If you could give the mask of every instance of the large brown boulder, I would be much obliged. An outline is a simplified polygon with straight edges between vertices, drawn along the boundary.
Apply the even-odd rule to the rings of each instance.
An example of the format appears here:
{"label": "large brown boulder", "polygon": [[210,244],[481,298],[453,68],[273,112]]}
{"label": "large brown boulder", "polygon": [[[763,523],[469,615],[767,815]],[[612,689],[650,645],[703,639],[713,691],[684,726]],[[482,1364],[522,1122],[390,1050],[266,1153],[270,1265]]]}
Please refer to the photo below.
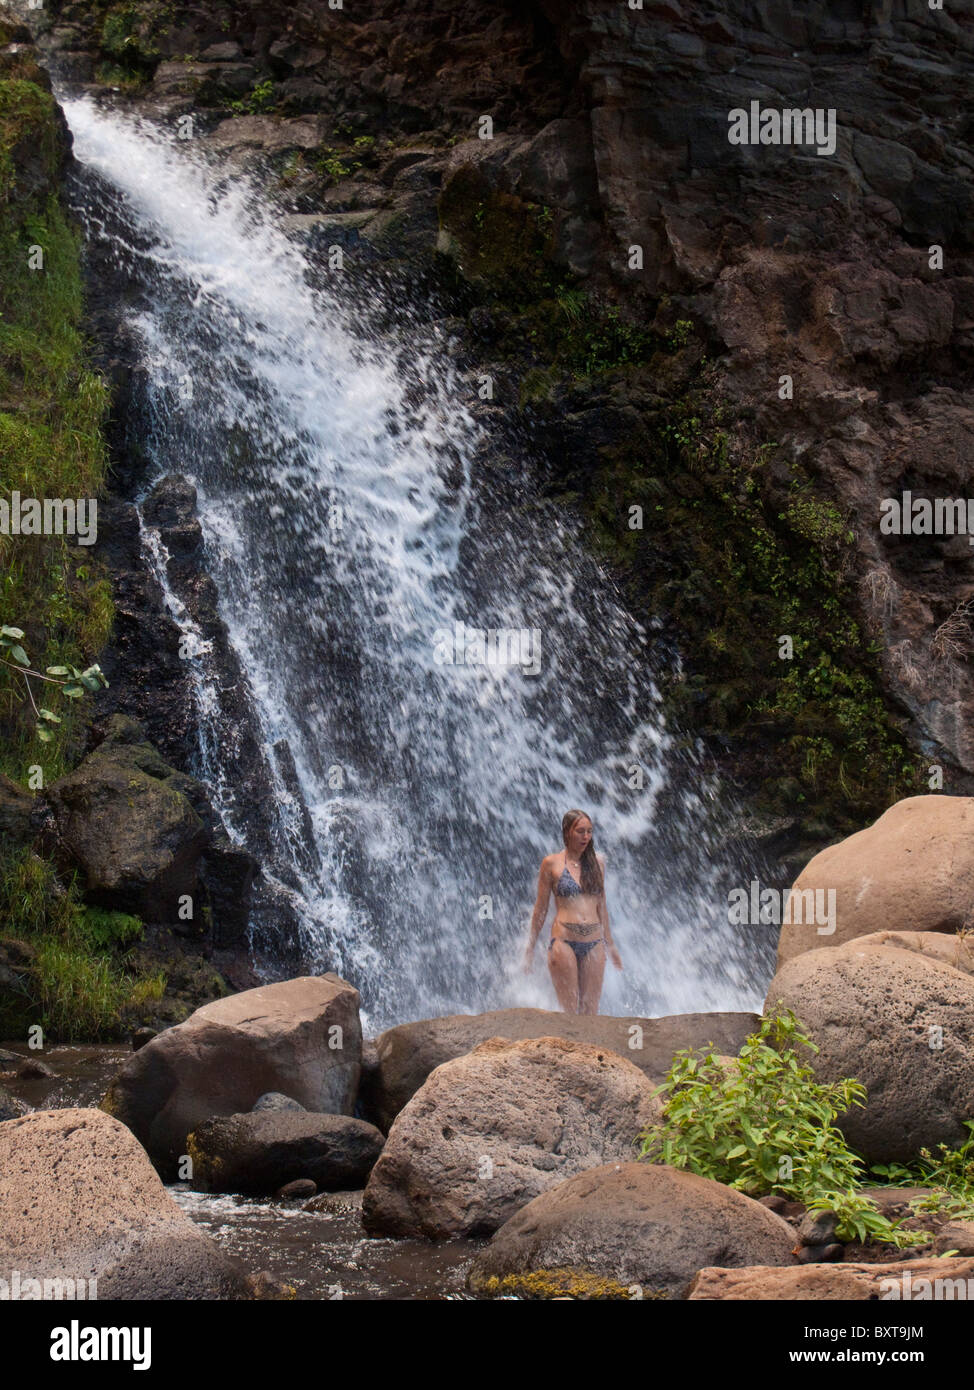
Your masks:
{"label": "large brown boulder", "polygon": [[187,1151],[193,1162],[193,1185],[196,1190],[270,1194],[296,1179],[309,1179],[321,1190],[348,1190],[362,1187],[383,1148],[383,1133],[368,1123],[345,1115],[315,1114],[300,1110],[265,1110],[254,1113],[211,1118],[203,1122],[187,1139]]}
{"label": "large brown boulder", "polygon": [[752,1199],[717,1182],[667,1166],[626,1161],[589,1170],[540,1195],[507,1222],[473,1263],[468,1279],[470,1290],[483,1296],[557,1297],[564,1292],[579,1297],[682,1298],[694,1274],[705,1265],[788,1265],[794,1262],[795,1231],[780,1217]]}
{"label": "large brown boulder", "polygon": [[244,1113],[267,1091],[281,1091],[311,1111],[349,1115],[354,1106],[360,1071],[361,1039],[357,990],[332,973],[319,977],[303,977],[243,992],[202,1006],[187,1021],[156,1036],[128,1060],[109,1088],[101,1107],[130,1127],[165,1177],[175,1176],[179,1158],[186,1153],[186,1136],[208,1117]]}
{"label": "large brown boulder", "polygon": [[[837,1120],[852,1147],[872,1162],[910,1161],[923,1146],[957,1145],[968,1136],[963,1121],[974,1118],[974,976],[929,950],[930,934],[916,934],[927,949],[903,949],[868,938],[798,956],[777,972],[769,987],[766,1008],[781,1004],[793,1010],[820,1051],[808,1059],[820,1080],[858,1079],[868,1089],[866,1108],[853,1107]],[[944,937],[945,951],[963,950],[954,939]]]}
{"label": "large brown boulder", "polygon": [[926,794],[901,800],[884,813],[873,825],[818,853],[797,878],[791,893],[835,890],[835,933],[825,934],[813,919],[781,926],[777,968],[804,952],[841,946],[851,939],[884,930],[958,932],[974,913],[974,798]]}
{"label": "large brown boulder", "polygon": [[59,853],[81,872],[86,893],[92,900],[126,910],[153,921],[175,921],[180,896],[195,894],[199,862],[212,836],[186,794],[195,792],[193,780],[175,771],[145,740],[140,725],[122,716],[112,717],[109,736],[76,769],[53,784],[47,794],[56,822]]}
{"label": "large brown boulder", "polygon": [[363,1203],[363,1221],[369,1233],[437,1238],[492,1232],[532,1198],[571,1175],[614,1159],[633,1158],[638,1133],[658,1122],[662,1110],[650,1082],[637,1067],[609,1050],[549,1037],[515,1042],[495,1038],[436,1069],[395,1120],[384,1150],[369,1179]]}
{"label": "large brown boulder", "polygon": [[68,1109],[36,1112],[0,1125],[0,1269],[8,1280],[13,1269],[38,1280],[86,1281],[81,1297],[95,1296],[86,1282],[95,1278],[97,1299],[223,1299],[245,1296],[244,1271],[179,1208],[166,1191],[138,1141],[123,1125],[98,1110]]}
{"label": "large brown boulder", "polygon": [[362,1102],[370,1119],[387,1131],[398,1113],[438,1065],[471,1051],[476,1045],[494,1037],[516,1040],[541,1037],[557,1037],[610,1050],[632,1062],[657,1083],[664,1077],[677,1050],[714,1045],[719,1052],[736,1054],[748,1034],[758,1027],[758,1016],[748,1013],[697,1013],[653,1018],[576,1015],[535,1009],[517,1008],[472,1015],[454,1015],[398,1025],[384,1032],[375,1041],[371,1061],[362,1083]]}
{"label": "large brown boulder", "polygon": [[930,1258],[884,1263],[848,1263],[812,1264],[790,1268],[702,1268],[694,1278],[687,1296],[689,1300],[816,1301],[820,1300],[893,1301],[928,1300],[932,1297],[966,1299],[974,1274],[974,1260],[970,1257]]}

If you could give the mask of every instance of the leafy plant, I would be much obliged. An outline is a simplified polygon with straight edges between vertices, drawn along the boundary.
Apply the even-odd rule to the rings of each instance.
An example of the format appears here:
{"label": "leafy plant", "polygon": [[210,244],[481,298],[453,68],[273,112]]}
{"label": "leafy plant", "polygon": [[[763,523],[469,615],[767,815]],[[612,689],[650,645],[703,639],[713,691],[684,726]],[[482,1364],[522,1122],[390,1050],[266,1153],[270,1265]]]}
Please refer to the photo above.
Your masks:
{"label": "leafy plant", "polygon": [[82,672],[73,666],[48,666],[44,674],[34,669],[22,644],[25,635],[23,629],[5,625],[0,627],[0,664],[13,670],[20,676],[37,720],[36,735],[42,742],[50,742],[53,737],[51,726],[62,723],[61,717],[45,706],[38,706],[31,685],[32,679],[47,683],[57,688],[64,697],[73,700],[83,698],[86,692],[94,693],[109,686],[99,665],[95,663]]}
{"label": "leafy plant", "polygon": [[791,1010],[770,1013],[746,1040],[737,1058],[727,1062],[712,1050],[701,1052],[688,1049],[677,1054],[659,1091],[664,1098],[662,1127],[643,1133],[640,1157],[693,1172],[754,1196],[775,1193],[815,1209],[833,1209],[840,1215],[839,1238],[862,1234],[897,1245],[919,1244],[916,1234],[902,1230],[855,1190],[860,1184],[864,1161],[849,1148],[833,1121],[842,1110],[865,1104],[866,1089],[853,1078],[822,1084],[794,1049],[798,1046],[817,1051]]}
{"label": "leafy plant", "polygon": [[911,1164],[874,1165],[870,1171],[893,1186],[924,1186],[932,1189],[926,1196],[911,1200],[911,1209],[918,1214],[936,1214],[958,1220],[974,1220],[974,1121],[964,1121],[969,1137],[956,1149],[950,1149],[945,1143],[938,1144],[936,1156],[927,1148],[922,1148],[917,1160]]}
{"label": "leafy plant", "polygon": [[275,104],[273,79],[268,78],[256,83],[249,94],[245,97],[234,101],[229,104],[229,109],[238,114],[263,114],[271,110]]}

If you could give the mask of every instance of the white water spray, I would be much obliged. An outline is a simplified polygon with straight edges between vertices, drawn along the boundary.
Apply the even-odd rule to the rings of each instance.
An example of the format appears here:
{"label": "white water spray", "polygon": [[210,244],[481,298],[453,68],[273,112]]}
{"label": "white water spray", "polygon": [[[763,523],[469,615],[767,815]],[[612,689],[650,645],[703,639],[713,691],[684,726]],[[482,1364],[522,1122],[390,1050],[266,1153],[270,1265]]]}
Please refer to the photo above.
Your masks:
{"label": "white water spray", "polygon": [[[701,767],[676,754],[663,730],[640,631],[587,551],[579,521],[526,495],[523,508],[496,508],[479,464],[493,443],[463,405],[469,388],[452,369],[447,346],[414,324],[398,343],[353,333],[340,277],[327,284],[254,186],[213,167],[153,127],[79,100],[64,103],[79,161],[121,195],[118,226],[89,217],[89,237],[108,237],[141,292],[128,320],[141,345],[149,382],[145,442],[156,478],[179,471],[196,483],[209,569],[220,591],[220,610],[249,682],[277,795],[277,871],[298,912],[307,967],[336,969],[360,988],[371,1026],[436,1014],[526,1004],[556,1008],[540,942],[534,976],[519,973],[539,861],[560,846],[561,814],[575,804],[590,812],[608,868],[608,902],[625,972],[607,967],[602,1012],[647,1014],[758,1005],[757,943],[736,937],[726,921],[726,886],[718,888],[718,849],[708,841],[708,792]],[[203,649],[193,660],[200,722],[200,768],[233,838],[248,842],[248,814],[222,766],[219,703]],[[459,622],[476,629],[538,630],[540,667],[443,664],[436,636]],[[279,764],[284,746],[293,758],[300,799]]]}

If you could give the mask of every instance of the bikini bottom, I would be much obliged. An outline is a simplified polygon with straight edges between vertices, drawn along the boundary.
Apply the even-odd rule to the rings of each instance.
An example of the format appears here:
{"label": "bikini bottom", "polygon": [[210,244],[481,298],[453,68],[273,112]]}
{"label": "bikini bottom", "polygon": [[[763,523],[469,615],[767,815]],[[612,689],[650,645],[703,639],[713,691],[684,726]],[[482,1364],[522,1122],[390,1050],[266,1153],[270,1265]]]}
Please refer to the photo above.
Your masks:
{"label": "bikini bottom", "polygon": [[588,941],[576,941],[564,938],[552,938],[549,944],[549,952],[556,941],[561,941],[572,948],[578,961],[584,960],[588,953],[597,946],[604,943],[604,938]]}

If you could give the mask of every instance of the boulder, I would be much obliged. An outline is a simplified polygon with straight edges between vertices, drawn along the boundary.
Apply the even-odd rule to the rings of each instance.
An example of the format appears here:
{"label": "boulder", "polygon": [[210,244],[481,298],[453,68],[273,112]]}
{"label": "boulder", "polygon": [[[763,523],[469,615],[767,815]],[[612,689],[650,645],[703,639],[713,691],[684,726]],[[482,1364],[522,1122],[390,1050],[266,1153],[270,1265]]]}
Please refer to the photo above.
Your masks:
{"label": "boulder", "polygon": [[368,1118],[387,1131],[398,1113],[438,1065],[469,1052],[492,1036],[512,1040],[552,1036],[611,1050],[636,1065],[657,1084],[664,1077],[677,1050],[713,1045],[721,1052],[736,1054],[748,1034],[758,1027],[758,1017],[749,1013],[700,1013],[651,1018],[574,1015],[542,1010],[517,1008],[472,1015],[454,1015],[398,1025],[381,1034],[369,1050],[370,1065],[363,1076],[361,1101]]}
{"label": "boulder", "polygon": [[198,1190],[269,1195],[298,1180],[311,1180],[312,1189],[302,1195],[314,1196],[314,1189],[336,1190],[363,1185],[381,1152],[385,1140],[379,1130],[364,1121],[346,1116],[281,1110],[217,1117],[202,1122],[187,1139],[187,1151],[193,1161],[193,1187]]}
{"label": "boulder", "polygon": [[297,1179],[287,1183],[274,1194],[281,1201],[306,1200],[315,1197],[317,1190],[316,1185],[311,1179]]}
{"label": "boulder", "polygon": [[290,1097],[279,1092],[268,1092],[258,1098],[252,1108],[254,1113],[267,1111],[271,1112],[288,1111],[305,1112],[305,1108]]}
{"label": "boulder", "polygon": [[268,1091],[283,1091],[314,1113],[351,1114],[359,1081],[361,1038],[357,991],[331,972],[321,977],[303,977],[239,993],[203,1006],[183,1023],[164,1031],[131,1056],[110,1085],[101,1107],[128,1125],[165,1177],[176,1176],[178,1158],[186,1152],[186,1137],[207,1118],[245,1113]]}
{"label": "boulder", "polygon": [[769,986],[766,1008],[781,1004],[793,1010],[820,1051],[808,1059],[820,1081],[856,1078],[867,1088],[866,1108],[853,1107],[837,1120],[851,1147],[872,1162],[913,1161],[921,1147],[956,1146],[968,1137],[963,1121],[974,1117],[974,977],[930,954],[855,940],[843,946],[804,953],[780,969]]}
{"label": "boulder", "polygon": [[688,1300],[821,1301],[929,1300],[936,1293],[936,1298],[955,1297],[966,1299],[974,1274],[974,1259],[967,1257],[929,1258],[882,1263],[859,1263],[851,1262],[816,1264],[786,1268],[757,1266],[743,1269],[721,1268],[701,1268],[693,1280],[687,1295]]}
{"label": "boulder", "polygon": [[974,798],[924,794],[902,800],[890,808],[873,825],[818,853],[795,880],[792,895],[809,890],[835,891],[835,932],[821,935],[819,925],[795,923],[782,925],[778,953],[778,969],[803,952],[841,946],[853,938],[888,930],[956,933],[968,922],[974,909]]}
{"label": "boulder", "polygon": [[6,846],[18,843],[25,844],[33,838],[32,819],[36,804],[35,798],[5,775],[0,772],[0,833]]}
{"label": "boulder", "polygon": [[13,1095],[4,1088],[0,1086],[0,1123],[20,1117],[29,1112],[31,1108],[28,1104]]}
{"label": "boulder", "polygon": [[[167,1192],[135,1137],[119,1122],[97,1110],[69,1109],[37,1112],[0,1125],[0,1271],[18,1270],[40,1280],[97,1280],[97,1299],[225,1299],[245,1296],[244,1271],[182,1211]],[[86,1283],[84,1297],[95,1296]]]}
{"label": "boulder", "polygon": [[48,797],[56,821],[59,852],[82,873],[88,898],[111,908],[129,911],[151,921],[175,921],[180,896],[195,894],[200,859],[211,836],[191,802],[192,780],[175,771],[146,741],[138,723],[117,714],[109,722],[109,735],[76,769],[50,786]]}
{"label": "boulder", "polygon": [[795,1235],[788,1223],[754,1200],[715,1181],[663,1165],[640,1162],[613,1163],[584,1172],[538,1196],[516,1214],[497,1233],[473,1263],[468,1278],[469,1289],[481,1296],[557,1297],[682,1298],[692,1278],[703,1265],[791,1265]]}
{"label": "boulder", "polygon": [[535,1196],[576,1173],[612,1160],[633,1158],[638,1134],[659,1121],[662,1110],[651,1083],[636,1066],[611,1051],[552,1037],[512,1042],[496,1037],[436,1068],[395,1120],[382,1155],[371,1174],[363,1202],[363,1222],[369,1233],[436,1238],[492,1232]]}

